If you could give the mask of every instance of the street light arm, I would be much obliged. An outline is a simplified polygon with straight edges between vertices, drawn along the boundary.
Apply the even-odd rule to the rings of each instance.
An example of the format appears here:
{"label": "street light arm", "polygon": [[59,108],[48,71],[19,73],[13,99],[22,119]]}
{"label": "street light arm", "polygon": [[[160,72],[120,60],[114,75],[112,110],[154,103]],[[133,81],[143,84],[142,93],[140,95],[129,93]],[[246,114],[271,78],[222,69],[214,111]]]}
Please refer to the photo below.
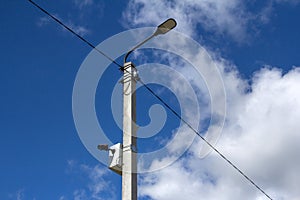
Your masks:
{"label": "street light arm", "polygon": [[156,31],[150,36],[143,41],[141,42],[129,51],[127,53],[124,58],[124,65],[127,61],[127,59],[130,54],[135,50],[154,37],[158,35],[167,33],[168,32],[174,28],[176,27],[177,23],[173,18],[170,18],[168,19],[157,27]]}
{"label": "street light arm", "polygon": [[124,58],[124,63],[128,62],[127,61],[128,56],[135,50],[147,42],[155,36],[157,35],[155,34],[153,34],[147,38],[143,41],[141,42],[129,51],[127,53]]}

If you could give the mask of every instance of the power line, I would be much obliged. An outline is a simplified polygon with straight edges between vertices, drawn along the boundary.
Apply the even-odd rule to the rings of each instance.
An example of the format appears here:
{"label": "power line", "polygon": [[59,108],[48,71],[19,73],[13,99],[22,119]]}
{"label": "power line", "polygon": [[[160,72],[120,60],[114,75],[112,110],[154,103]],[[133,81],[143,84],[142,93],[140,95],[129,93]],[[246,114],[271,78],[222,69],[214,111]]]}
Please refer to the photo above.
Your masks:
{"label": "power line", "polygon": [[251,179],[234,164],[223,154],[209,142],[196,130],[184,119],[170,106],[160,97],[149,87],[148,87],[140,78],[136,80],[138,81],[153,95],[162,103],[179,119],[185,124],[198,136],[210,147],[220,156],[235,169],[245,178],[260,191],[268,198],[271,200],[273,199],[260,187]]}
{"label": "power line", "polygon": [[[138,81],[154,96],[164,105],[179,119],[185,124],[198,136],[211,148],[229,164],[236,170],[247,180],[261,192],[269,199],[274,200],[260,187],[250,178],[234,164],[223,154],[209,142],[196,130],[184,119],[170,106],[160,97],[149,87],[148,87],[140,78],[136,80]],[[27,0],[31,3],[36,7],[47,15],[59,24],[65,28],[80,39],[81,40],[94,49],[99,53],[105,57],[119,67],[129,73],[126,69],[122,68],[124,67],[118,63],[102,51],[98,49],[91,43],[62,22],[47,11],[31,0]]]}
{"label": "power line", "polygon": [[69,27],[66,25],[56,17],[51,14],[36,3],[34,1],[30,0],[27,0],[31,3],[36,7],[47,15],[59,24],[65,28],[81,40],[94,49],[99,53],[115,64],[121,68],[123,67],[123,66],[119,64],[113,59],[102,51],[98,49],[90,42],[81,36]]}

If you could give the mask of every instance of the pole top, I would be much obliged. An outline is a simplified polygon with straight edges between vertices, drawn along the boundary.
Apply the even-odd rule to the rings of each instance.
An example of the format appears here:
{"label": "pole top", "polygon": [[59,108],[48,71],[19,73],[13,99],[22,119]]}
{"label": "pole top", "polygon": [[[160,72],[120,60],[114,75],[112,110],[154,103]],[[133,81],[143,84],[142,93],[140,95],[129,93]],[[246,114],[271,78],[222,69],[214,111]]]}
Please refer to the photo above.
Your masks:
{"label": "pole top", "polygon": [[136,68],[134,64],[131,62],[128,62],[124,63],[123,67],[120,68],[121,71],[125,71],[124,70],[129,68],[130,67]]}

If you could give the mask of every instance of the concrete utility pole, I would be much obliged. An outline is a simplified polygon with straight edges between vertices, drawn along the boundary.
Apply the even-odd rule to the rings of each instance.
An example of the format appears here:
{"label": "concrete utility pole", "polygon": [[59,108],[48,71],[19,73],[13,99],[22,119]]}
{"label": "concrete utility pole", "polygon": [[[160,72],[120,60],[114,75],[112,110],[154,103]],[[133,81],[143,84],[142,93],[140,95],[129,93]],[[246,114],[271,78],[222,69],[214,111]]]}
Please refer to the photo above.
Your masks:
{"label": "concrete utility pole", "polygon": [[115,172],[122,175],[122,200],[137,200],[137,140],[136,113],[136,83],[139,79],[137,71],[135,67],[131,62],[127,62],[128,56],[135,50],[154,37],[158,35],[164,34],[171,30],[176,26],[176,22],[174,19],[170,18],[158,26],[155,32],[143,41],[138,44],[127,53],[124,58],[124,64],[121,70],[124,72],[122,81],[123,85],[123,144],[118,143],[110,147],[106,144],[102,144],[98,145],[98,149],[101,150],[109,151],[109,168]]}
{"label": "concrete utility pole", "polygon": [[135,67],[131,62],[127,62],[128,56],[135,50],[157,35],[165,34],[174,28],[177,24],[174,19],[170,18],[158,26],[155,32],[143,41],[138,44],[127,53],[124,58],[124,65],[122,70],[124,71],[123,80],[123,135],[122,172],[122,200],[137,200],[137,139],[136,130],[137,132],[136,121],[136,96],[135,92],[136,86],[136,81],[139,79],[137,71]]}
{"label": "concrete utility pole", "polygon": [[137,131],[136,124],[136,92],[135,94],[137,74],[135,67],[131,62],[124,63],[123,73],[124,71],[123,80],[123,140],[123,154],[122,177],[122,200],[137,200],[137,158],[136,129]]}

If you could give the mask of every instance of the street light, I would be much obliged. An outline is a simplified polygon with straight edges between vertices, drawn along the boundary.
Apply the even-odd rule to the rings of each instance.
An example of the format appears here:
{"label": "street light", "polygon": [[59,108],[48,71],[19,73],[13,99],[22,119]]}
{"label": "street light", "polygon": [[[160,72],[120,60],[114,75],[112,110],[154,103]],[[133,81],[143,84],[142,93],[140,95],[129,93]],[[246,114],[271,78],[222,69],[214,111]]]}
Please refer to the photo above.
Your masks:
{"label": "street light", "polygon": [[129,55],[130,54],[136,49],[138,48],[148,41],[154,37],[158,35],[167,33],[168,32],[174,28],[175,28],[177,24],[175,20],[172,18],[170,18],[168,19],[157,27],[156,31],[150,36],[143,41],[141,42],[129,51],[127,53],[124,58],[124,63],[126,63]]}
{"label": "street light", "polygon": [[136,83],[139,79],[138,78],[137,71],[133,63],[127,61],[128,56],[136,49],[138,48],[155,36],[166,33],[173,29],[177,24],[174,19],[170,18],[158,26],[155,32],[143,41],[138,44],[129,51],[127,53],[124,58],[124,64],[122,68],[123,72],[124,72],[122,81],[123,85],[123,133],[122,156],[122,196],[122,200],[137,200],[137,137],[136,133],[137,129],[136,124]]}

